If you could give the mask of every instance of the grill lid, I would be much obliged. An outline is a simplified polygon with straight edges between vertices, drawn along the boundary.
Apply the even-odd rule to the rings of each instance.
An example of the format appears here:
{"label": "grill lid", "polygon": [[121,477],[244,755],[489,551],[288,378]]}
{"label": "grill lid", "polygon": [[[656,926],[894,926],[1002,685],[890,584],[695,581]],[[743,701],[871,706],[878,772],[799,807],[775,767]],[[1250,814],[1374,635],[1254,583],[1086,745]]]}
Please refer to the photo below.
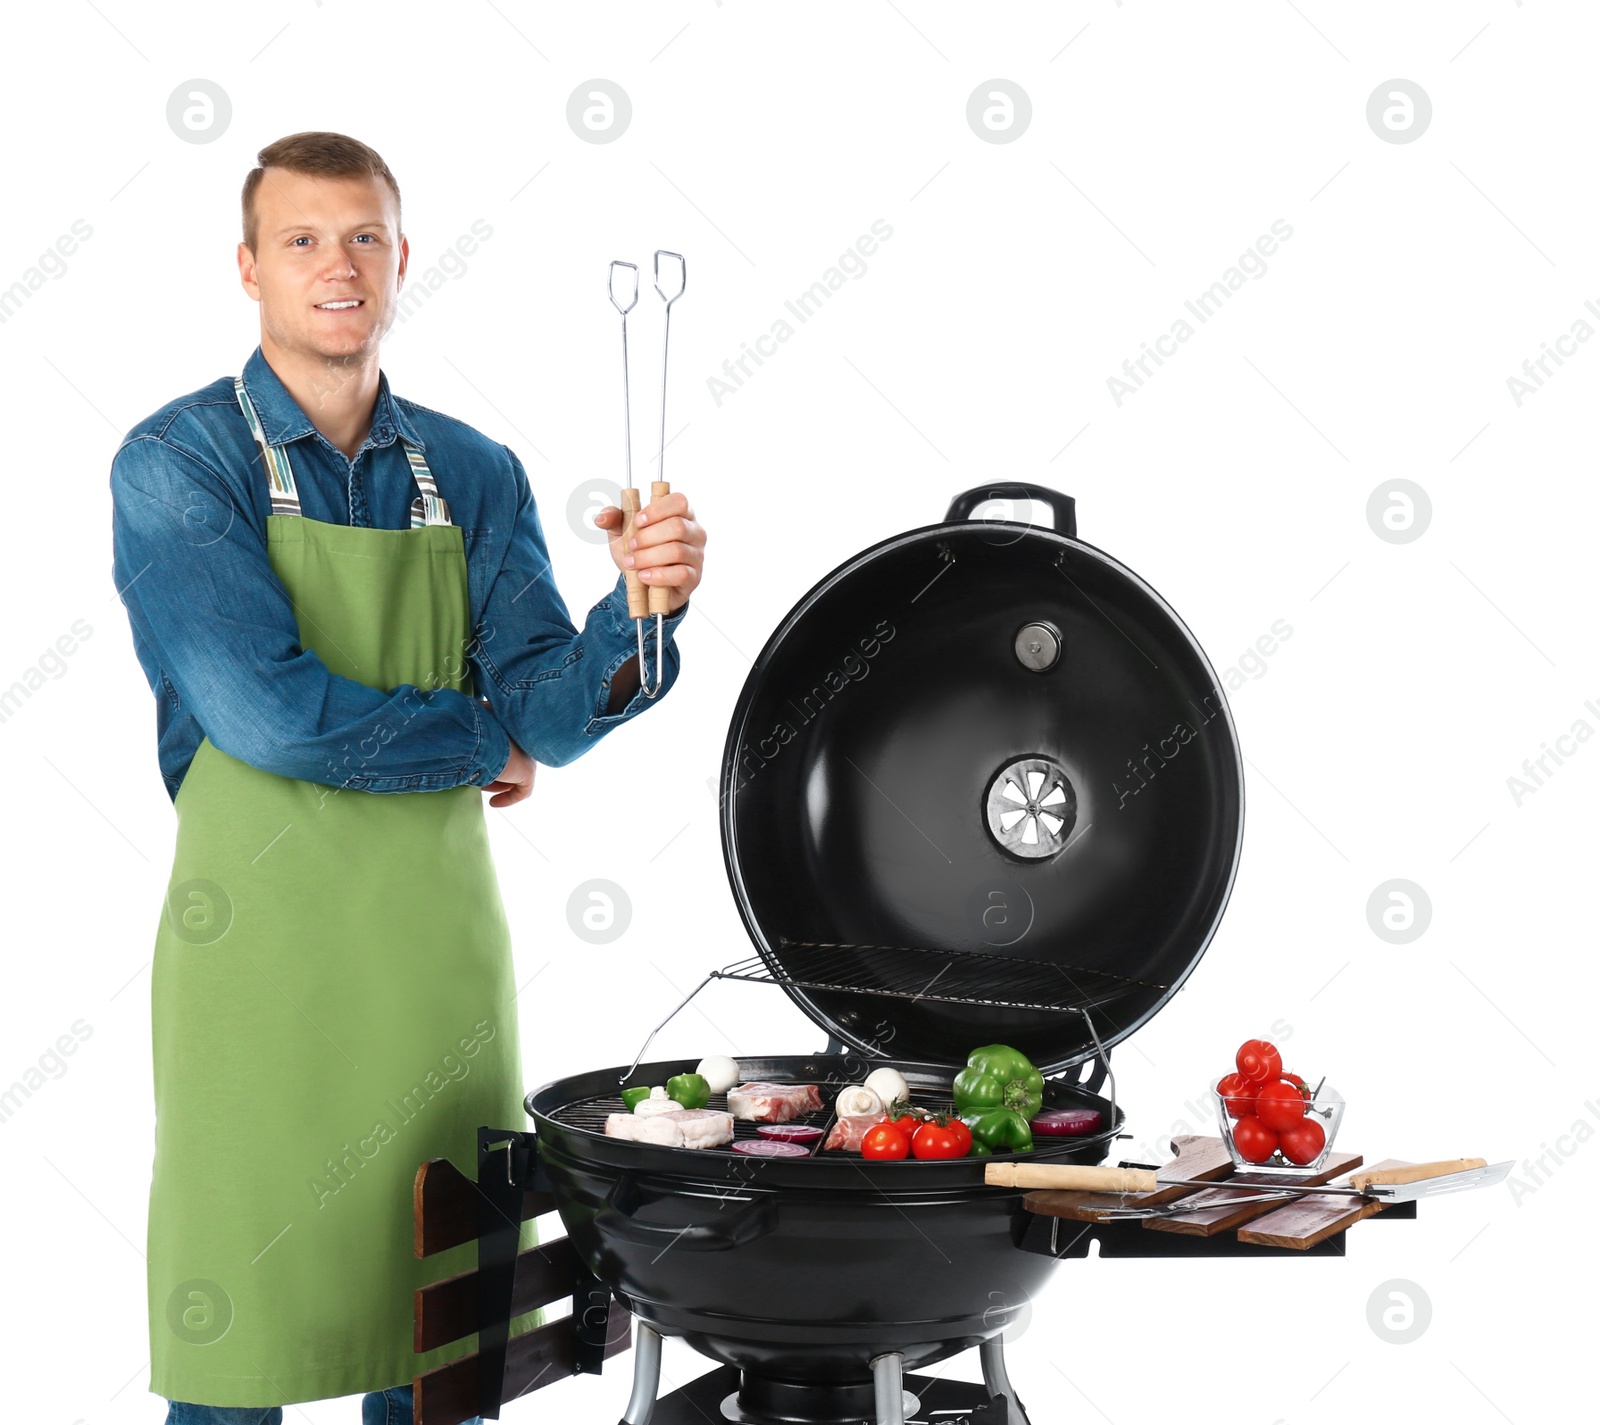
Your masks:
{"label": "grill lid", "polygon": [[[1073,500],[1045,487],[1011,484],[968,491],[953,502],[944,522],[881,541],[825,576],[785,617],[749,673],[731,721],[721,777],[722,844],[732,890],[759,957],[721,973],[776,982],[829,1035],[873,1057],[956,1064],[979,1043],[1012,1043],[1048,1073],[1079,1063],[1134,1032],[1177,992],[1214,935],[1236,875],[1244,819],[1241,756],[1228,706],[1203,650],[1159,595],[1124,565],[1075,537]],[[993,500],[1040,500],[1054,510],[1054,529],[1005,515],[970,517]]]}

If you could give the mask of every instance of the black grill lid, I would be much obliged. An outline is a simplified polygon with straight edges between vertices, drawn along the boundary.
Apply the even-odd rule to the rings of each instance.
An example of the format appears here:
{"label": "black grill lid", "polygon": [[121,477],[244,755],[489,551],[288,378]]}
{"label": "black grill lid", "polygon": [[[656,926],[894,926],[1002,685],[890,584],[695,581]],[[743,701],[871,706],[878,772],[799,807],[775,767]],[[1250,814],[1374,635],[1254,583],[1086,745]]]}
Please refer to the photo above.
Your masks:
{"label": "black grill lid", "polygon": [[[731,722],[722,771],[722,845],[735,900],[761,960],[749,977],[775,979],[810,1018],[837,1039],[875,1057],[956,1064],[983,1042],[1013,1043],[1048,1073],[1079,1063],[1137,1030],[1178,990],[1205,950],[1222,915],[1238,865],[1244,812],[1241,758],[1232,719],[1211,666],[1188,630],[1155,591],[1118,561],[1075,538],[1072,500],[1044,487],[1008,485],[969,491],[953,503],[945,521],[880,542],[826,575],[786,616],[749,673]],[[1044,500],[1056,511],[1056,529],[968,515],[992,498]]]}

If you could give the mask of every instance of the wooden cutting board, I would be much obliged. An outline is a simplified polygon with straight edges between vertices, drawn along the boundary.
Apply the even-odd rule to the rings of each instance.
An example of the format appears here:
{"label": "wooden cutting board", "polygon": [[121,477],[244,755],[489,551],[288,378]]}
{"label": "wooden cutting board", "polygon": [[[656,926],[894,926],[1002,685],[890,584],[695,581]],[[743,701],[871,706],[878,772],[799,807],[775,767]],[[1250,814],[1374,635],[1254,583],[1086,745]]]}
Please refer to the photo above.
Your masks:
{"label": "wooden cutting board", "polygon": [[[1149,1193],[1123,1194],[1049,1190],[1034,1190],[1023,1196],[1024,1207],[1035,1213],[1086,1222],[1100,1221],[1103,1211],[1115,1208],[1156,1206],[1177,1200],[1194,1189],[1170,1185]],[[1184,1135],[1172,1138],[1170,1147],[1177,1156],[1160,1170],[1163,1176],[1213,1181],[1230,1176],[1235,1171],[1231,1156],[1221,1138],[1196,1135]]]}
{"label": "wooden cutting board", "polygon": [[[1238,1194],[1228,1190],[1200,1189],[1183,1201],[1194,1204],[1193,1209],[1170,1217],[1148,1219],[1144,1223],[1145,1229],[1191,1236],[1209,1237],[1240,1227],[1245,1223],[1282,1208],[1270,1202],[1235,1203]],[[1255,1170],[1234,1173],[1228,1177],[1229,1184],[1264,1188],[1321,1185],[1362,1165],[1362,1155],[1333,1152],[1317,1174],[1277,1174]]]}
{"label": "wooden cutting board", "polygon": [[[1362,1201],[1332,1197],[1321,1198],[1309,1197],[1268,1211],[1238,1233],[1239,1241],[1262,1245],[1305,1250],[1358,1222],[1381,1211],[1390,1204],[1375,1200]],[[1407,1161],[1387,1159],[1371,1166],[1376,1170],[1411,1166]],[[1347,1175],[1338,1185],[1348,1185]]]}

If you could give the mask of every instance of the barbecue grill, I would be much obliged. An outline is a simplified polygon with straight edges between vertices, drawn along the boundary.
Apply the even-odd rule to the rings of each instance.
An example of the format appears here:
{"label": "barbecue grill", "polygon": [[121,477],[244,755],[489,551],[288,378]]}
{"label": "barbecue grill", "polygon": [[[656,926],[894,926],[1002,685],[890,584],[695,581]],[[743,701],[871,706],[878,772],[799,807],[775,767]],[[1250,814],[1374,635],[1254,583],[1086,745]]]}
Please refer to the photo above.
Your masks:
{"label": "barbecue grill", "polygon": [[[1038,1140],[1027,1160],[1099,1164],[1122,1129],[1109,1052],[1170,1000],[1199,961],[1221,918],[1238,867],[1243,815],[1241,760],[1233,723],[1209,662],[1176,613],[1134,572],[1077,537],[1073,500],[1045,487],[1007,484],[961,494],[941,522],[881,541],[828,574],[788,614],[751,670],[731,720],[722,770],[721,833],[730,886],[756,953],[705,977],[777,985],[829,1038],[818,1054],[739,1060],[744,1080],[819,1084],[826,1107],[809,1120],[828,1127],[837,1090],[887,1063],[904,1073],[917,1103],[948,1105],[951,1078],[973,1046],[999,1041],[1023,1050],[1046,1075],[1046,1106],[1099,1109],[1102,1128],[1092,1136]],[[1011,1425],[1027,1421],[1006,1379],[1002,1339],[1051,1272],[1058,1253],[1033,1241],[1022,1193],[984,1185],[985,1159],[879,1162],[815,1145],[805,1157],[754,1159],[732,1150],[673,1148],[606,1137],[605,1115],[623,1110],[620,1091],[694,1069],[693,1061],[642,1062],[649,1040],[631,1064],[565,1077],[527,1095],[536,1162],[581,1261],[632,1312],[637,1331],[636,1382],[625,1425],[676,1418],[655,1396],[661,1337],[677,1336],[740,1377],[718,1406],[724,1419],[758,1425],[892,1424],[931,1404],[904,1373],[979,1347],[986,1389]],[[1050,507],[1048,527],[1019,514],[1022,500]]]}

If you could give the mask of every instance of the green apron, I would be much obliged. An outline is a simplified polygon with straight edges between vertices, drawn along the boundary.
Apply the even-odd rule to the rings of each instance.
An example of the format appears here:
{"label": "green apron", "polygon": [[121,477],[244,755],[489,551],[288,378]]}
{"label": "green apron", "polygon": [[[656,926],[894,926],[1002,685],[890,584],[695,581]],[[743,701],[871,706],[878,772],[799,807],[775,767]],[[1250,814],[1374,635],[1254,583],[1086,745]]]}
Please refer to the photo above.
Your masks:
{"label": "green apron", "polygon": [[[420,1162],[442,1156],[473,1175],[478,1125],[518,1128],[524,1120],[512,956],[478,787],[384,795],[283,777],[237,760],[203,740],[178,791],[175,862],[154,950],[151,990],[156,1128],[148,1229],[149,1390],[172,1400],[216,1406],[272,1406],[389,1388],[476,1347],[474,1336],[422,1354],[413,1353],[413,1289],[476,1265],[475,1242],[420,1261],[413,1254],[413,1182]],[[415,446],[405,446],[420,492],[408,531],[335,525],[302,517],[285,448],[267,446],[242,380],[234,384],[269,477],[268,557],[294,604],[301,640],[337,674],[386,690],[403,684],[468,691],[469,599],[463,539]],[[397,728],[379,724],[341,754],[339,776],[377,766]],[[512,1323],[518,1331],[543,1319],[530,1313]]]}

